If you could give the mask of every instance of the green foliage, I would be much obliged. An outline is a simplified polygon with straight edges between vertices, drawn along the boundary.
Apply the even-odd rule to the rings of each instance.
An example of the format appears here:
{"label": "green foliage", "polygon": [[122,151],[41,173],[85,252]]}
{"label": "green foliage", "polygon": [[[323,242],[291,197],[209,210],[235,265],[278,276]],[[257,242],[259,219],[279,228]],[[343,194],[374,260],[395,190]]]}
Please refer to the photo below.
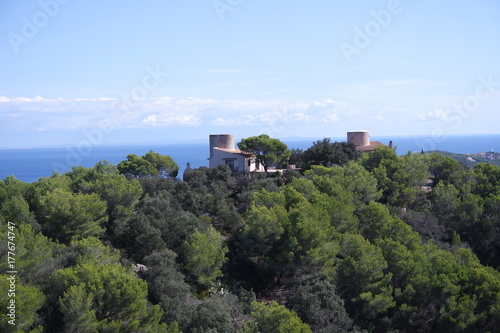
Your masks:
{"label": "green foliage", "polygon": [[35,227],[39,228],[34,215],[30,210],[28,202],[20,195],[10,197],[6,198],[2,205],[0,207],[0,215],[4,220],[12,222],[17,224],[21,223],[25,223],[33,225]]}
{"label": "green foliage", "polygon": [[106,203],[108,215],[111,222],[117,219],[128,217],[132,212],[142,193],[142,189],[139,182],[135,179],[128,181],[124,175],[120,175],[117,167],[105,161],[97,163],[93,168],[88,169],[83,167],[74,167],[72,171],[66,174],[71,178],[73,190],[78,193],[90,194],[94,193],[99,195],[100,199]]}
{"label": "green foliage", "polygon": [[430,175],[427,165],[427,159],[426,155],[410,153],[399,158],[394,151],[387,147],[378,147],[374,152],[364,155],[361,160],[361,164],[374,175],[378,182],[378,188],[383,192],[382,202],[392,205],[402,207],[414,206],[424,194],[420,187],[426,183]]}
{"label": "green foliage", "polygon": [[310,201],[316,205],[324,208],[328,213],[330,217],[330,223],[338,232],[353,232],[357,230],[358,226],[358,220],[354,213],[356,206],[353,193],[345,189],[342,185],[344,181],[338,177],[333,177],[330,175],[318,175],[319,172],[336,172],[335,168],[314,167],[312,171],[317,174],[313,174],[309,172],[305,174],[311,178],[314,185],[317,192],[323,192],[310,197]]}
{"label": "green foliage", "polygon": [[37,182],[31,183],[27,190],[26,197],[31,209],[35,214],[37,220],[43,219],[43,213],[41,209],[41,205],[40,200],[48,194],[52,192],[57,189],[64,190],[62,191],[72,192],[71,185],[71,180],[68,176],[59,174],[60,173],[54,173],[51,177],[45,178],[40,178]]}
{"label": "green foliage", "polygon": [[152,176],[157,174],[159,172],[155,168],[153,164],[148,161],[143,157],[140,157],[134,154],[127,155],[127,161],[122,161],[118,164],[118,168],[121,174],[130,174],[136,177],[147,176]]}
{"label": "green foliage", "polygon": [[147,303],[147,284],[135,276],[131,269],[128,271],[119,265],[113,264],[104,266],[91,263],[85,263],[72,268],[67,268],[57,271],[51,278],[53,297],[58,297],[60,310],[63,318],[65,331],[71,331],[77,322],[83,325],[82,329],[89,332],[96,328],[101,331],[137,332],[140,327],[141,332],[166,332],[166,324],[159,324],[162,314],[159,306],[152,306]]}
{"label": "green foliage", "polygon": [[162,177],[176,177],[178,173],[179,168],[175,161],[171,157],[167,155],[161,155],[152,151],[150,151],[143,156],[143,160],[144,159],[153,165],[156,170],[158,171],[158,175]]}
{"label": "green foliage", "polygon": [[441,248],[449,248],[449,236],[445,227],[434,214],[430,210],[422,211],[416,211],[408,209],[406,210],[400,210],[398,213],[398,217],[407,224],[422,237],[422,242],[427,242],[431,240]]}
{"label": "green foliage", "polygon": [[436,151],[429,151],[425,153],[432,154],[438,154],[447,157],[451,158],[454,160],[467,167],[473,167],[481,163],[488,163],[494,165],[500,166],[500,153],[491,151],[491,152],[476,153],[466,154],[460,154],[444,151],[434,150]]}
{"label": "green foliage", "polygon": [[0,181],[0,203],[6,199],[13,196],[19,195],[24,196],[30,186],[28,184],[17,179],[13,176],[9,176]]}
{"label": "green foliage", "polygon": [[[316,267],[321,262],[328,260],[328,254],[324,252],[326,245],[335,238],[336,232],[332,225],[330,212],[320,204],[311,204],[306,197],[310,197],[312,201],[319,201],[320,193],[311,181],[304,179],[297,179],[290,184],[282,187],[280,192],[270,192],[263,190],[255,196],[254,206],[251,207],[246,216],[245,225],[238,235],[238,247],[242,249],[241,254],[254,265],[256,270],[271,275],[267,278],[279,278],[289,274],[298,267],[305,266]],[[328,199],[324,198],[325,206],[328,207]]]}
{"label": "green foliage", "polygon": [[114,246],[125,250],[132,259],[138,262],[142,261],[144,257],[156,250],[162,250],[168,248],[180,253],[180,248],[188,236],[196,229],[203,228],[205,225],[202,221],[192,214],[183,211],[181,207],[171,194],[165,191],[161,191],[154,196],[145,199],[137,213],[130,218],[120,223],[116,223],[113,232],[114,236],[113,241]]}
{"label": "green foliage", "polygon": [[247,252],[249,256],[254,257],[267,256],[272,255],[273,250],[283,236],[285,231],[285,227],[288,223],[287,211],[282,207],[278,206],[269,208],[265,206],[253,206],[247,214],[245,226],[241,232],[242,234],[243,247]]}
{"label": "green foliage", "polygon": [[290,310],[276,302],[272,302],[268,305],[260,302],[256,302],[252,304],[251,321],[245,324],[243,331],[245,333],[272,332],[281,333],[307,333],[312,331],[308,325],[302,322],[302,321],[295,312]]}
{"label": "green foliage", "polygon": [[106,212],[106,204],[101,200],[97,194],[75,194],[59,188],[57,188],[52,192],[48,193],[40,198],[40,210],[42,218],[42,227],[45,234],[49,237],[57,240],[63,243],[68,243],[72,240],[80,239],[92,236],[100,236],[105,232],[102,226],[108,219]]}
{"label": "green foliage", "polygon": [[134,154],[127,155],[127,160],[123,161],[118,164],[118,170],[123,174],[130,174],[136,177],[148,176],[171,177],[176,177],[178,173],[179,168],[175,161],[169,156],[151,151],[140,157]]}
{"label": "green foliage", "polygon": [[415,249],[420,245],[421,237],[416,233],[406,224],[399,219],[390,215],[389,210],[382,204],[374,202],[370,202],[367,206],[362,207],[359,211],[360,225],[360,233],[367,239],[374,243],[381,239],[388,238],[395,240],[411,249]]}
{"label": "green foliage", "polygon": [[[125,161],[121,165],[132,165],[138,178],[124,175],[119,168],[103,161],[90,168],[76,167],[65,175],[58,174],[27,184],[10,177],[0,181],[0,233],[14,232],[19,310],[22,315],[22,331],[44,332],[311,332],[496,332],[500,326],[500,223],[499,167],[479,163],[473,169],[465,169],[453,160],[438,154],[409,154],[399,157],[391,149],[379,148],[357,160],[345,163],[340,160],[329,166],[313,165],[303,175],[294,172],[278,177],[236,177],[227,166],[195,169],[182,180],[172,177],[167,162],[154,152]],[[13,246],[0,241],[0,268],[7,272],[7,256]],[[134,263],[146,264],[147,271],[133,273]],[[314,149],[333,144],[324,139]],[[15,231],[9,230],[7,221],[16,222]]]}
{"label": "green foliage", "polygon": [[308,202],[303,202],[289,209],[289,216],[290,226],[287,233],[289,246],[291,245],[290,252],[294,254],[297,260],[299,260],[312,252],[321,245],[331,240],[334,235],[334,231],[330,223],[330,218],[327,211],[318,206],[313,205]]}
{"label": "green foliage", "polygon": [[287,306],[298,314],[303,321],[308,324],[314,332],[344,332],[349,331],[353,324],[353,320],[348,315],[344,307],[344,302],[337,294],[334,285],[325,278],[317,277],[304,277],[299,282],[289,294],[287,298]]}
{"label": "green foliage", "polygon": [[144,258],[144,263],[148,269],[146,277],[149,288],[149,297],[154,304],[159,304],[163,311],[163,321],[170,323],[179,323],[182,329],[187,327],[192,317],[195,310],[194,305],[194,298],[191,294],[190,286],[185,281],[184,275],[179,272],[176,260],[177,256],[172,250],[165,250],[152,253]]}
{"label": "green foliage", "polygon": [[[15,244],[15,257],[18,276],[23,283],[34,285],[41,289],[46,285],[48,278],[53,272],[59,268],[59,254],[65,248],[54,243],[49,239],[41,234],[34,231],[31,225],[24,224],[17,225],[14,233],[15,237],[11,243]],[[10,270],[7,265],[8,245],[8,241],[0,242],[0,267],[4,272]],[[2,222],[0,229],[1,234],[7,237],[8,233],[7,222]]]}
{"label": "green foliage", "polygon": [[89,333],[98,331],[99,325],[96,315],[96,310],[92,308],[93,304],[93,297],[85,291],[85,286],[81,284],[71,286],[64,292],[63,297],[60,298],[59,303],[64,319],[64,332],[76,332],[74,331]]}
{"label": "green foliage", "polygon": [[353,193],[358,204],[364,203],[366,204],[372,201],[378,201],[383,194],[377,188],[377,182],[376,178],[360,165],[356,163],[351,162],[342,169],[343,173],[340,173],[340,177],[336,177],[341,185],[348,191]]}
{"label": "green foliage", "polygon": [[433,198],[433,204],[432,208],[436,215],[439,216],[441,222],[449,227],[452,219],[456,211],[460,204],[459,192],[454,185],[450,184],[445,185],[444,183],[440,182],[435,187],[431,195]]}
{"label": "green foliage", "polygon": [[464,168],[460,163],[452,158],[443,155],[438,153],[432,153],[430,156],[429,166],[429,170],[434,179],[435,184],[442,182],[449,184],[457,185],[461,183],[465,173]]}
{"label": "green foliage", "polygon": [[225,255],[228,249],[223,245],[223,241],[220,233],[212,227],[203,232],[196,230],[185,242],[183,248],[183,252],[186,264],[185,267],[188,272],[194,276],[199,284],[203,286],[209,286],[214,283],[216,279],[222,275],[221,268],[227,259]]}
{"label": "green foliage", "polygon": [[92,263],[98,265],[118,264],[120,259],[120,253],[106,246],[96,237],[92,237],[79,240],[73,240],[67,250],[70,256],[74,258],[73,261],[75,265],[81,265],[85,263]]}
{"label": "green foliage", "polygon": [[354,317],[361,316],[371,321],[378,316],[385,314],[388,310],[394,307],[395,303],[392,296],[391,273],[386,273],[387,267],[387,263],[380,249],[371,244],[360,235],[355,235],[345,234],[342,240],[338,263],[336,280],[338,289],[340,294],[346,302],[346,307],[351,314],[355,314]]}
{"label": "green foliage", "polygon": [[303,165],[306,170],[311,168],[314,165],[329,167],[336,165],[344,165],[361,157],[361,153],[357,151],[354,143],[350,142],[337,142],[331,143],[329,138],[324,138],[323,140],[319,140],[316,142],[302,154],[301,158]]}
{"label": "green foliage", "polygon": [[266,172],[271,165],[278,164],[282,165],[287,163],[291,153],[286,144],[277,139],[273,139],[264,133],[260,135],[243,139],[238,144],[238,146],[241,150],[250,152],[255,154],[257,161],[263,165]]}
{"label": "green foliage", "polygon": [[231,214],[232,206],[227,204],[233,199],[231,199],[237,186],[237,180],[228,166],[224,165],[220,165],[215,168],[207,168],[203,167],[191,171],[185,178],[185,184],[177,184],[176,196],[184,209],[197,215],[204,214],[216,219],[221,226],[226,229],[231,229],[232,221],[224,221],[224,213]]}
{"label": "green foliage", "polygon": [[489,196],[500,195],[500,166],[487,163],[480,163],[475,165],[473,170],[475,175],[475,178],[477,183],[473,192],[483,198],[487,198]]}
{"label": "green foliage", "polygon": [[232,333],[236,331],[232,323],[232,319],[230,313],[230,309],[217,298],[213,298],[205,301],[198,306],[193,316],[190,326],[193,333],[211,332],[226,333]]}
{"label": "green foliage", "polygon": [[36,225],[36,221],[34,219],[34,215],[30,212],[28,204],[25,199],[29,189],[30,185],[19,180],[13,176],[9,176],[0,181],[0,219],[3,218],[7,221],[18,223],[22,222]]}
{"label": "green foliage", "polygon": [[291,165],[295,165],[297,168],[301,168],[303,165],[303,153],[304,153],[302,149],[291,149],[290,152],[291,152],[289,160],[289,162]]}
{"label": "green foliage", "polygon": [[121,225],[117,225],[114,231],[116,235],[114,242],[114,246],[121,248],[126,253],[128,257],[135,261],[140,262],[142,261],[144,257],[156,250],[160,251],[166,249],[167,246],[161,236],[161,230],[154,226],[145,215],[141,214],[131,218]]}
{"label": "green foliage", "polygon": [[16,275],[4,274],[0,274],[0,287],[3,293],[0,299],[0,306],[2,310],[2,314],[0,318],[0,330],[5,333],[14,332],[21,332],[30,331],[30,329],[35,322],[36,316],[36,311],[40,309],[44,301],[44,296],[42,292],[35,287],[21,283]]}

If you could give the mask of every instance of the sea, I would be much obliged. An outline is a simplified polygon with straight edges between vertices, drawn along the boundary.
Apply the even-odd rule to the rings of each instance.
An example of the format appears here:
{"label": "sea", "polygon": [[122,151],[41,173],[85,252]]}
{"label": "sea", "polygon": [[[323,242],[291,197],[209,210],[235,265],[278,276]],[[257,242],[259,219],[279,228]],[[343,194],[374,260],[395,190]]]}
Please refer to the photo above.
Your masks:
{"label": "sea", "polygon": [[[83,147],[71,146],[36,148],[8,148],[0,149],[0,180],[11,175],[24,182],[34,182],[43,177],[50,177],[54,172],[65,173],[75,166],[93,167],[98,162],[105,160],[115,165],[126,159],[129,154],[143,155],[151,150],[158,153],[171,156],[180,167],[179,177],[181,177],[189,161],[191,168],[208,166],[209,147],[207,139],[206,143],[194,143],[134,144],[87,146]],[[387,145],[392,141],[398,155],[404,155],[410,152],[417,152],[433,150],[440,150],[463,154],[494,151],[500,153],[500,134],[496,135],[467,135],[439,137],[425,136],[415,136],[371,137],[371,141],[379,141]],[[289,138],[291,139],[280,139],[287,144],[290,149],[296,148],[306,150],[315,142],[324,138]],[[331,138],[331,141],[345,141],[345,137],[340,138]]]}

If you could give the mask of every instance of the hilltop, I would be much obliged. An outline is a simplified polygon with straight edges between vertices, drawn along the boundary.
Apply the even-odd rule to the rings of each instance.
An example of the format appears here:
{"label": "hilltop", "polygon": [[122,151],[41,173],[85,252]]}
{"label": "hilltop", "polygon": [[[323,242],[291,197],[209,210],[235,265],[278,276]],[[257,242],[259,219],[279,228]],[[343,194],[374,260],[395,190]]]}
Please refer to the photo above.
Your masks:
{"label": "hilltop", "polygon": [[489,152],[466,154],[460,154],[437,150],[425,152],[428,153],[432,153],[436,152],[442,155],[450,157],[456,160],[465,165],[469,166],[473,166],[478,163],[482,162],[486,162],[497,165],[500,165],[500,152]]}

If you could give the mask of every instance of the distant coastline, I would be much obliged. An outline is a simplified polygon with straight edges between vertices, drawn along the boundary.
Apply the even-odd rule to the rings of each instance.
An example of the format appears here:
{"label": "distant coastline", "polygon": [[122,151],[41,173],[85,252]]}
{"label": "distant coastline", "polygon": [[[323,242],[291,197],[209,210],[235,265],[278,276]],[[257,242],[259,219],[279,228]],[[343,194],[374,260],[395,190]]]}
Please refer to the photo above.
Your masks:
{"label": "distant coastline", "polygon": [[[42,177],[49,177],[54,171],[65,172],[70,170],[72,166],[79,165],[91,167],[101,160],[106,160],[114,164],[126,159],[127,154],[143,155],[150,150],[163,154],[171,156],[180,167],[180,176],[188,163],[194,168],[208,165],[207,159],[209,154],[208,137],[207,141],[195,140],[188,142],[177,141],[170,143],[128,144],[114,144],[95,146],[84,154],[78,154],[75,147],[70,146],[64,147],[23,148],[0,148],[0,179],[13,175],[24,182],[33,182]],[[483,134],[481,135],[463,135],[449,136],[442,140],[437,140],[430,136],[372,136],[372,140],[388,144],[392,139],[398,155],[405,155],[410,151],[415,152],[440,150],[456,154],[471,154],[491,152],[492,148],[494,152],[500,152],[500,134],[490,135]],[[324,138],[291,138],[281,138],[290,148],[307,149],[316,141]],[[345,141],[346,137],[331,137],[331,141]],[[53,167],[58,165],[58,169]]]}
{"label": "distant coastline", "polygon": [[468,154],[459,154],[450,152],[442,151],[436,150],[438,151],[429,151],[425,153],[431,153],[435,152],[452,158],[467,166],[471,167],[479,163],[484,162],[494,164],[500,166],[500,153],[492,151],[488,152],[484,152]]}

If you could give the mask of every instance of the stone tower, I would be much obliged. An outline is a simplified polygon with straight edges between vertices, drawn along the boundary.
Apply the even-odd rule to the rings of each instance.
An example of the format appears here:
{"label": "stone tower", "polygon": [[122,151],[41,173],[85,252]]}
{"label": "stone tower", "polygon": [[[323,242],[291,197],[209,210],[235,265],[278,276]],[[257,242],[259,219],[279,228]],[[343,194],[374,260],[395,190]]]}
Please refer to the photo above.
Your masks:
{"label": "stone tower", "polygon": [[234,135],[230,134],[214,134],[209,136],[210,146],[210,158],[213,158],[213,149],[216,148],[229,149],[233,149],[235,148],[234,143]]}
{"label": "stone tower", "polygon": [[357,146],[369,146],[370,144],[370,136],[369,131],[363,130],[359,130],[361,131],[357,131],[347,132],[347,140],[348,142],[352,142]]}

